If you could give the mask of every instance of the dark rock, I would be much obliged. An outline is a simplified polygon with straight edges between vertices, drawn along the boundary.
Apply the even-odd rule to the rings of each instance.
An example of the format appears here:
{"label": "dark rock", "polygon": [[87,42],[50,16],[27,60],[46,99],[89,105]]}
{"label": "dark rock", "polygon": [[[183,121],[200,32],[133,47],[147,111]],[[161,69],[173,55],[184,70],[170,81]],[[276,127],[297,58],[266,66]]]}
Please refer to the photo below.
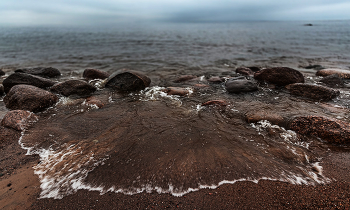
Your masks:
{"label": "dark rock", "polygon": [[317,100],[324,100],[322,101],[330,100],[334,98],[340,94],[341,93],[337,90],[323,86],[319,85],[310,84],[298,83],[294,83],[296,84],[291,84],[289,87],[290,93],[294,95],[301,96]]}
{"label": "dark rock", "polygon": [[256,110],[248,112],[245,114],[245,118],[248,123],[254,123],[258,122],[262,120],[266,120],[272,123],[273,124],[281,126],[284,126],[284,118],[281,116],[277,114],[270,112],[262,110],[263,111],[257,111]]}
{"label": "dark rock", "polygon": [[94,69],[86,69],[83,73],[83,77],[89,80],[98,79],[105,79],[109,77],[111,75],[108,73],[100,70]]}
{"label": "dark rock", "polygon": [[86,96],[90,95],[97,90],[96,87],[95,87],[84,81],[78,80],[70,80],[64,82],[58,83],[51,87],[50,91],[60,94],[64,96],[76,95],[81,96]]}
{"label": "dark rock", "polygon": [[246,77],[242,76],[240,77],[232,78],[226,81],[225,86],[226,90],[230,93],[236,93],[245,92],[249,92],[258,90],[257,84],[253,81],[251,80],[247,80]]}
{"label": "dark rock", "polygon": [[0,148],[6,144],[10,143],[14,141],[16,141],[17,142],[21,135],[21,132],[14,130],[15,129],[6,128],[2,126],[0,126]]}
{"label": "dark rock", "polygon": [[169,95],[177,95],[182,96],[187,95],[189,94],[189,90],[185,88],[177,87],[168,87],[162,91],[166,93]]}
{"label": "dark rock", "polygon": [[28,127],[29,123],[37,121],[38,119],[36,115],[28,111],[22,110],[14,110],[6,113],[6,114],[2,120],[1,122],[1,126],[2,126],[14,129],[20,131],[24,130]]}
{"label": "dark rock", "polygon": [[35,75],[45,77],[51,78],[60,76],[61,74],[59,70],[55,68],[51,67],[38,67],[34,68],[29,68],[17,69],[15,72],[31,74],[31,75]]}
{"label": "dark rock", "polygon": [[260,71],[262,69],[258,67],[253,67],[255,66],[251,67],[246,67],[248,68],[254,72]]}
{"label": "dark rock", "polygon": [[206,81],[213,83],[221,83],[225,81],[225,79],[224,78],[216,77],[212,77],[210,78]]}
{"label": "dark rock", "polygon": [[181,76],[174,81],[174,82],[178,83],[183,82],[197,78],[197,76],[191,75],[184,75],[182,76]]}
{"label": "dark rock", "polygon": [[254,71],[251,70],[251,69],[244,67],[240,67],[236,69],[236,73],[238,73],[244,75],[254,75]]}
{"label": "dark rock", "polygon": [[328,142],[340,144],[349,143],[350,139],[350,124],[347,122],[321,116],[305,116],[301,117],[297,117],[292,121],[290,125],[290,129],[299,133],[303,135],[312,135],[320,138]]}
{"label": "dark rock", "polygon": [[209,101],[202,103],[202,106],[207,106],[214,105],[225,106],[229,105],[223,100],[212,100],[210,101]]}
{"label": "dark rock", "polygon": [[47,88],[52,86],[56,83],[54,81],[37,76],[24,73],[15,73],[13,74],[12,74],[3,81],[3,84],[5,93],[9,92],[10,90],[13,86],[22,84],[35,86],[41,88]]}
{"label": "dark rock", "polygon": [[294,83],[304,83],[304,77],[301,72],[298,71],[294,69],[286,67],[276,67],[274,68],[269,68],[263,69],[259,71],[254,74],[254,78],[258,80],[263,81],[281,86],[283,86]]}
{"label": "dark rock", "polygon": [[313,24],[309,23],[308,24],[304,24],[304,26],[313,26]]}
{"label": "dark rock", "polygon": [[10,91],[8,93],[4,98],[4,102],[7,108],[14,110],[26,110],[34,112],[37,112],[42,111],[49,107],[53,105],[58,101],[58,97],[55,95],[47,91],[41,89],[34,86],[26,85],[17,85],[13,87],[12,87]]}
{"label": "dark rock", "polygon": [[340,76],[336,74],[331,75],[327,76],[320,80],[320,82],[321,82],[325,84],[330,87],[345,87],[345,84],[342,78],[338,77]]}
{"label": "dark rock", "polygon": [[5,73],[1,68],[0,70],[0,76],[6,75],[5,74]]}
{"label": "dark rock", "polygon": [[1,83],[0,86],[0,96],[4,95],[5,91],[4,93],[4,87]]}
{"label": "dark rock", "polygon": [[325,69],[323,66],[319,65],[311,65],[303,67],[306,69],[313,69],[318,70]]}
{"label": "dark rock", "polygon": [[337,69],[323,69],[321,70],[320,70],[316,72],[316,76],[327,76],[335,74],[344,79],[350,79],[350,72],[349,70]]}
{"label": "dark rock", "polygon": [[150,78],[144,75],[137,72],[132,71],[128,71],[126,72],[119,73],[117,72],[115,73],[110,76],[107,80],[105,87],[114,89],[122,91],[137,91],[142,90],[149,86],[151,82]]}

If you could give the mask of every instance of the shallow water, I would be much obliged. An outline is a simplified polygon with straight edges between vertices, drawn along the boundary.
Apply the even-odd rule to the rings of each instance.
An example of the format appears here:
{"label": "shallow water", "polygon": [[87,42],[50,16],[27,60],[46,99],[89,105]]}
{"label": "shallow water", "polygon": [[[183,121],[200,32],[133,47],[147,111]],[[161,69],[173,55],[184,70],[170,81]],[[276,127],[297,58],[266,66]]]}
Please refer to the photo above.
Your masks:
{"label": "shallow water", "polygon": [[[330,180],[322,175],[322,160],[331,146],[320,139],[301,136],[284,128],[265,122],[250,124],[245,121],[244,116],[247,112],[262,110],[278,114],[287,119],[300,115],[321,115],[349,121],[348,113],[350,94],[348,88],[343,88],[339,97],[327,103],[291,96],[286,89],[272,89],[262,85],[257,92],[242,94],[228,94],[222,84],[212,84],[205,80],[212,76],[236,76],[234,69],[240,66],[288,66],[302,71],[308,83],[318,83],[319,78],[314,75],[316,71],[301,68],[310,64],[320,64],[326,67],[337,67],[346,69],[350,66],[348,56],[350,32],[347,21],[333,22],[316,22],[313,27],[306,27],[300,22],[274,22],[219,24],[194,24],[131,26],[127,28],[49,28],[5,28],[0,32],[0,65],[8,75],[16,68],[43,66],[52,66],[61,70],[62,76],[54,80],[62,81],[74,78],[81,79],[84,68],[97,68],[111,73],[122,68],[129,68],[140,71],[152,79],[151,87],[141,92],[123,94],[100,88],[94,95],[106,105],[102,108],[87,105],[83,99],[61,97],[57,105],[39,114],[39,121],[23,134],[20,143],[31,154],[40,154],[41,162],[34,168],[42,183],[42,197],[61,198],[80,189],[98,190],[102,193],[109,191],[131,194],[154,191],[180,196],[186,193],[204,188],[214,188],[222,184],[245,180],[256,181],[262,179],[277,180],[298,184],[311,184],[326,183]],[[192,94],[182,97],[165,95],[161,90],[170,86],[187,87]],[[212,106],[206,107],[200,106],[204,102],[218,99],[225,100],[229,106],[221,107]],[[178,75],[196,74],[198,79],[182,83],[173,83]],[[0,114],[4,115],[7,110],[0,102]],[[194,84],[207,84],[207,88],[196,88]]]}

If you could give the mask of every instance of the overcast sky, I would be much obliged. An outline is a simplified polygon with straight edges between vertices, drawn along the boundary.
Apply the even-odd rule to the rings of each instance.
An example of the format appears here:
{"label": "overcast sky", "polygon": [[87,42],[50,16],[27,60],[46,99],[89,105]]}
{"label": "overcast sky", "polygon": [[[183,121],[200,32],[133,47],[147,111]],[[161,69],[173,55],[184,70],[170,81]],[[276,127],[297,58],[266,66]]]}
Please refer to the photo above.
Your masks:
{"label": "overcast sky", "polygon": [[306,21],[319,20],[339,20],[350,19],[350,0],[57,0],[53,1],[47,0],[0,0],[0,25],[16,25],[20,26],[29,25],[80,25],[109,24],[121,22],[155,21],[168,22],[218,22],[245,21],[292,20],[302,20]]}

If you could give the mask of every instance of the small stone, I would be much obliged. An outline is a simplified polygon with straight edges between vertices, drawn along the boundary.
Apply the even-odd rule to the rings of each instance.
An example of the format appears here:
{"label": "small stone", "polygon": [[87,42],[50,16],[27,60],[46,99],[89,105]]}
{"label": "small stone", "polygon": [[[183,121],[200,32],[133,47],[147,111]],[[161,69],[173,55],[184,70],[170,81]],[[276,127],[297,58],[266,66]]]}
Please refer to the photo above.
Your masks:
{"label": "small stone", "polygon": [[7,108],[14,110],[27,110],[33,112],[37,112],[42,111],[49,107],[53,105],[58,101],[58,97],[50,92],[46,91],[34,86],[28,85],[17,85],[13,87],[4,98],[4,102]]}
{"label": "small stone", "polygon": [[105,87],[121,91],[137,91],[142,90],[149,86],[151,82],[150,78],[140,73],[132,71],[127,71],[121,73],[117,72],[111,75],[107,80]]}
{"label": "small stone", "polygon": [[257,83],[251,80],[247,80],[246,77],[242,76],[240,77],[232,78],[226,81],[225,86],[226,90],[230,93],[231,93],[250,92],[258,90]]}
{"label": "small stone", "polygon": [[251,70],[251,69],[244,67],[240,67],[236,69],[236,73],[242,74],[243,75],[247,75],[251,76],[254,75],[254,71]]}
{"label": "small stone", "polygon": [[202,106],[219,105],[217,106],[227,106],[228,104],[223,100],[212,100],[210,101],[209,101],[202,103]]}
{"label": "small stone", "polygon": [[169,95],[175,95],[184,96],[189,94],[189,90],[185,88],[177,87],[168,87],[162,91],[166,93]]}
{"label": "small stone", "polygon": [[96,98],[92,96],[88,98],[87,97],[86,102],[87,104],[94,105],[98,107],[98,108],[102,108],[104,106],[103,102]]}
{"label": "small stone", "polygon": [[274,68],[269,68],[263,69],[259,71],[254,74],[254,78],[261,81],[265,81],[269,83],[275,84],[279,86],[283,86],[294,83],[304,83],[304,77],[301,72],[298,71],[294,69],[286,67],[276,67]]}
{"label": "small stone", "polygon": [[8,93],[13,86],[22,84],[25,85],[29,85],[34,86],[40,88],[47,88],[52,86],[56,83],[54,81],[37,76],[29,74],[23,73],[15,73],[13,74],[12,74],[3,81],[3,84],[5,93]]}
{"label": "small stone", "polygon": [[225,79],[224,78],[216,77],[212,77],[210,78],[206,81],[213,83],[220,83],[225,82]]}
{"label": "small stone", "polygon": [[324,69],[320,70],[316,72],[316,76],[327,76],[335,74],[339,76],[341,78],[346,79],[350,79],[350,70],[336,69]]}
{"label": "small stone", "polygon": [[291,94],[308,98],[325,101],[330,100],[338,96],[340,93],[339,91],[334,89],[319,85],[312,84],[296,83],[289,86],[289,90]]}
{"label": "small stone", "polygon": [[60,76],[61,74],[59,70],[55,68],[51,67],[38,67],[34,68],[29,68],[17,69],[15,72],[31,74],[31,75],[35,75],[45,77],[51,78]]}
{"label": "small stone", "polygon": [[283,126],[285,122],[283,117],[277,114],[267,111],[261,110],[263,111],[258,111],[254,110],[254,111],[247,112],[245,115],[245,118],[248,123],[256,123],[263,120],[266,120],[273,124],[281,126]]}
{"label": "small stone", "polygon": [[206,88],[211,86],[204,84],[203,84],[195,84],[194,87],[199,88]]}
{"label": "small stone", "polygon": [[182,76],[181,76],[174,81],[174,82],[178,83],[183,82],[197,78],[197,76],[191,75],[184,75]]}
{"label": "small stone", "polygon": [[330,87],[345,87],[345,84],[342,78],[340,78],[338,74],[335,74],[327,76],[320,80],[320,82],[321,82],[325,84]]}
{"label": "small stone", "polygon": [[31,122],[34,122],[38,120],[38,118],[35,114],[28,111],[22,110],[14,110],[7,112],[1,122],[1,126],[7,127],[10,128],[20,131],[22,131],[26,129]]}
{"label": "small stone", "polygon": [[110,75],[109,73],[96,69],[86,69],[83,73],[83,77],[86,79],[90,80],[97,79],[105,79],[109,77]]}
{"label": "small stone", "polygon": [[78,80],[71,80],[67,81],[55,84],[50,90],[51,91],[60,94],[64,96],[76,95],[81,96],[86,96],[90,95],[97,90],[96,87],[95,87],[84,81]]}
{"label": "small stone", "polygon": [[323,66],[319,65],[310,65],[303,67],[306,69],[313,69],[318,70],[325,69]]}

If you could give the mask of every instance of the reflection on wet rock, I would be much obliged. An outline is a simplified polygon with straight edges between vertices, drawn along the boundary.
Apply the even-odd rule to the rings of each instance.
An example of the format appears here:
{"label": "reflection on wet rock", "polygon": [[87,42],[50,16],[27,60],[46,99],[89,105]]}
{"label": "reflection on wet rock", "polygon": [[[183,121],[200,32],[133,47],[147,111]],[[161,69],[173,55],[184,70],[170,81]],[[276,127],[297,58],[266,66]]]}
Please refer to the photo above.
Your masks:
{"label": "reflection on wet rock", "polygon": [[18,131],[21,131],[27,128],[30,123],[35,121],[38,120],[37,116],[33,113],[23,110],[12,110],[14,111],[9,111],[4,117],[1,122],[1,126],[2,126],[14,129]]}
{"label": "reflection on wet rock", "polygon": [[344,79],[350,79],[350,70],[336,69],[324,69],[320,70],[316,72],[316,76],[327,76],[331,75],[336,74],[340,77]]}
{"label": "reflection on wet rock", "polygon": [[226,90],[230,93],[231,93],[250,92],[258,90],[257,84],[254,81],[246,79],[246,77],[242,76],[241,77],[231,78],[230,79],[226,81],[225,86]]}
{"label": "reflection on wet rock", "polygon": [[321,100],[325,101],[330,100],[338,96],[340,93],[339,91],[334,89],[319,85],[311,84],[298,83],[294,84],[291,84],[289,87],[290,93],[294,95],[305,97],[317,100]]}
{"label": "reflection on wet rock", "polygon": [[60,94],[64,96],[76,95],[81,96],[86,96],[90,95],[97,90],[96,89],[96,88],[88,83],[84,81],[78,80],[69,80],[64,82],[58,83],[51,87],[50,91]]}
{"label": "reflection on wet rock", "polygon": [[38,67],[34,68],[27,68],[17,69],[15,72],[31,74],[31,75],[35,75],[45,77],[51,78],[60,76],[61,74],[59,70],[55,68],[51,67]]}
{"label": "reflection on wet rock", "polygon": [[349,143],[350,137],[350,124],[347,122],[321,116],[305,116],[301,117],[297,117],[292,121],[289,128],[301,134],[306,135],[312,135],[320,138],[325,141],[332,143],[343,144]]}
{"label": "reflection on wet rock", "polygon": [[86,79],[90,80],[97,79],[105,79],[109,77],[110,75],[109,73],[96,69],[85,69],[83,73],[83,77]]}
{"label": "reflection on wet rock", "polygon": [[10,90],[13,86],[22,84],[35,86],[41,88],[47,88],[52,86],[57,82],[47,79],[37,76],[29,74],[23,73],[16,73],[12,74],[3,81],[4,89],[6,93],[10,91]]}
{"label": "reflection on wet rock", "polygon": [[13,87],[12,88],[4,98],[4,101],[7,108],[14,110],[20,109],[21,110],[27,110],[33,112],[37,112],[42,111],[49,107],[53,105],[58,101],[58,97],[55,95],[47,91],[41,89],[37,87],[28,85],[17,85]]}
{"label": "reflection on wet rock", "polygon": [[281,86],[283,86],[294,83],[304,83],[304,77],[301,72],[298,71],[294,69],[286,67],[275,67],[273,68],[269,68],[263,69],[259,71],[254,74],[254,78],[258,80],[263,81]]}
{"label": "reflection on wet rock", "polygon": [[140,73],[133,71],[127,71],[122,73],[118,72],[117,72],[113,74],[107,79],[105,87],[121,91],[136,91],[143,90],[150,85],[151,81],[152,80],[148,77]]}

